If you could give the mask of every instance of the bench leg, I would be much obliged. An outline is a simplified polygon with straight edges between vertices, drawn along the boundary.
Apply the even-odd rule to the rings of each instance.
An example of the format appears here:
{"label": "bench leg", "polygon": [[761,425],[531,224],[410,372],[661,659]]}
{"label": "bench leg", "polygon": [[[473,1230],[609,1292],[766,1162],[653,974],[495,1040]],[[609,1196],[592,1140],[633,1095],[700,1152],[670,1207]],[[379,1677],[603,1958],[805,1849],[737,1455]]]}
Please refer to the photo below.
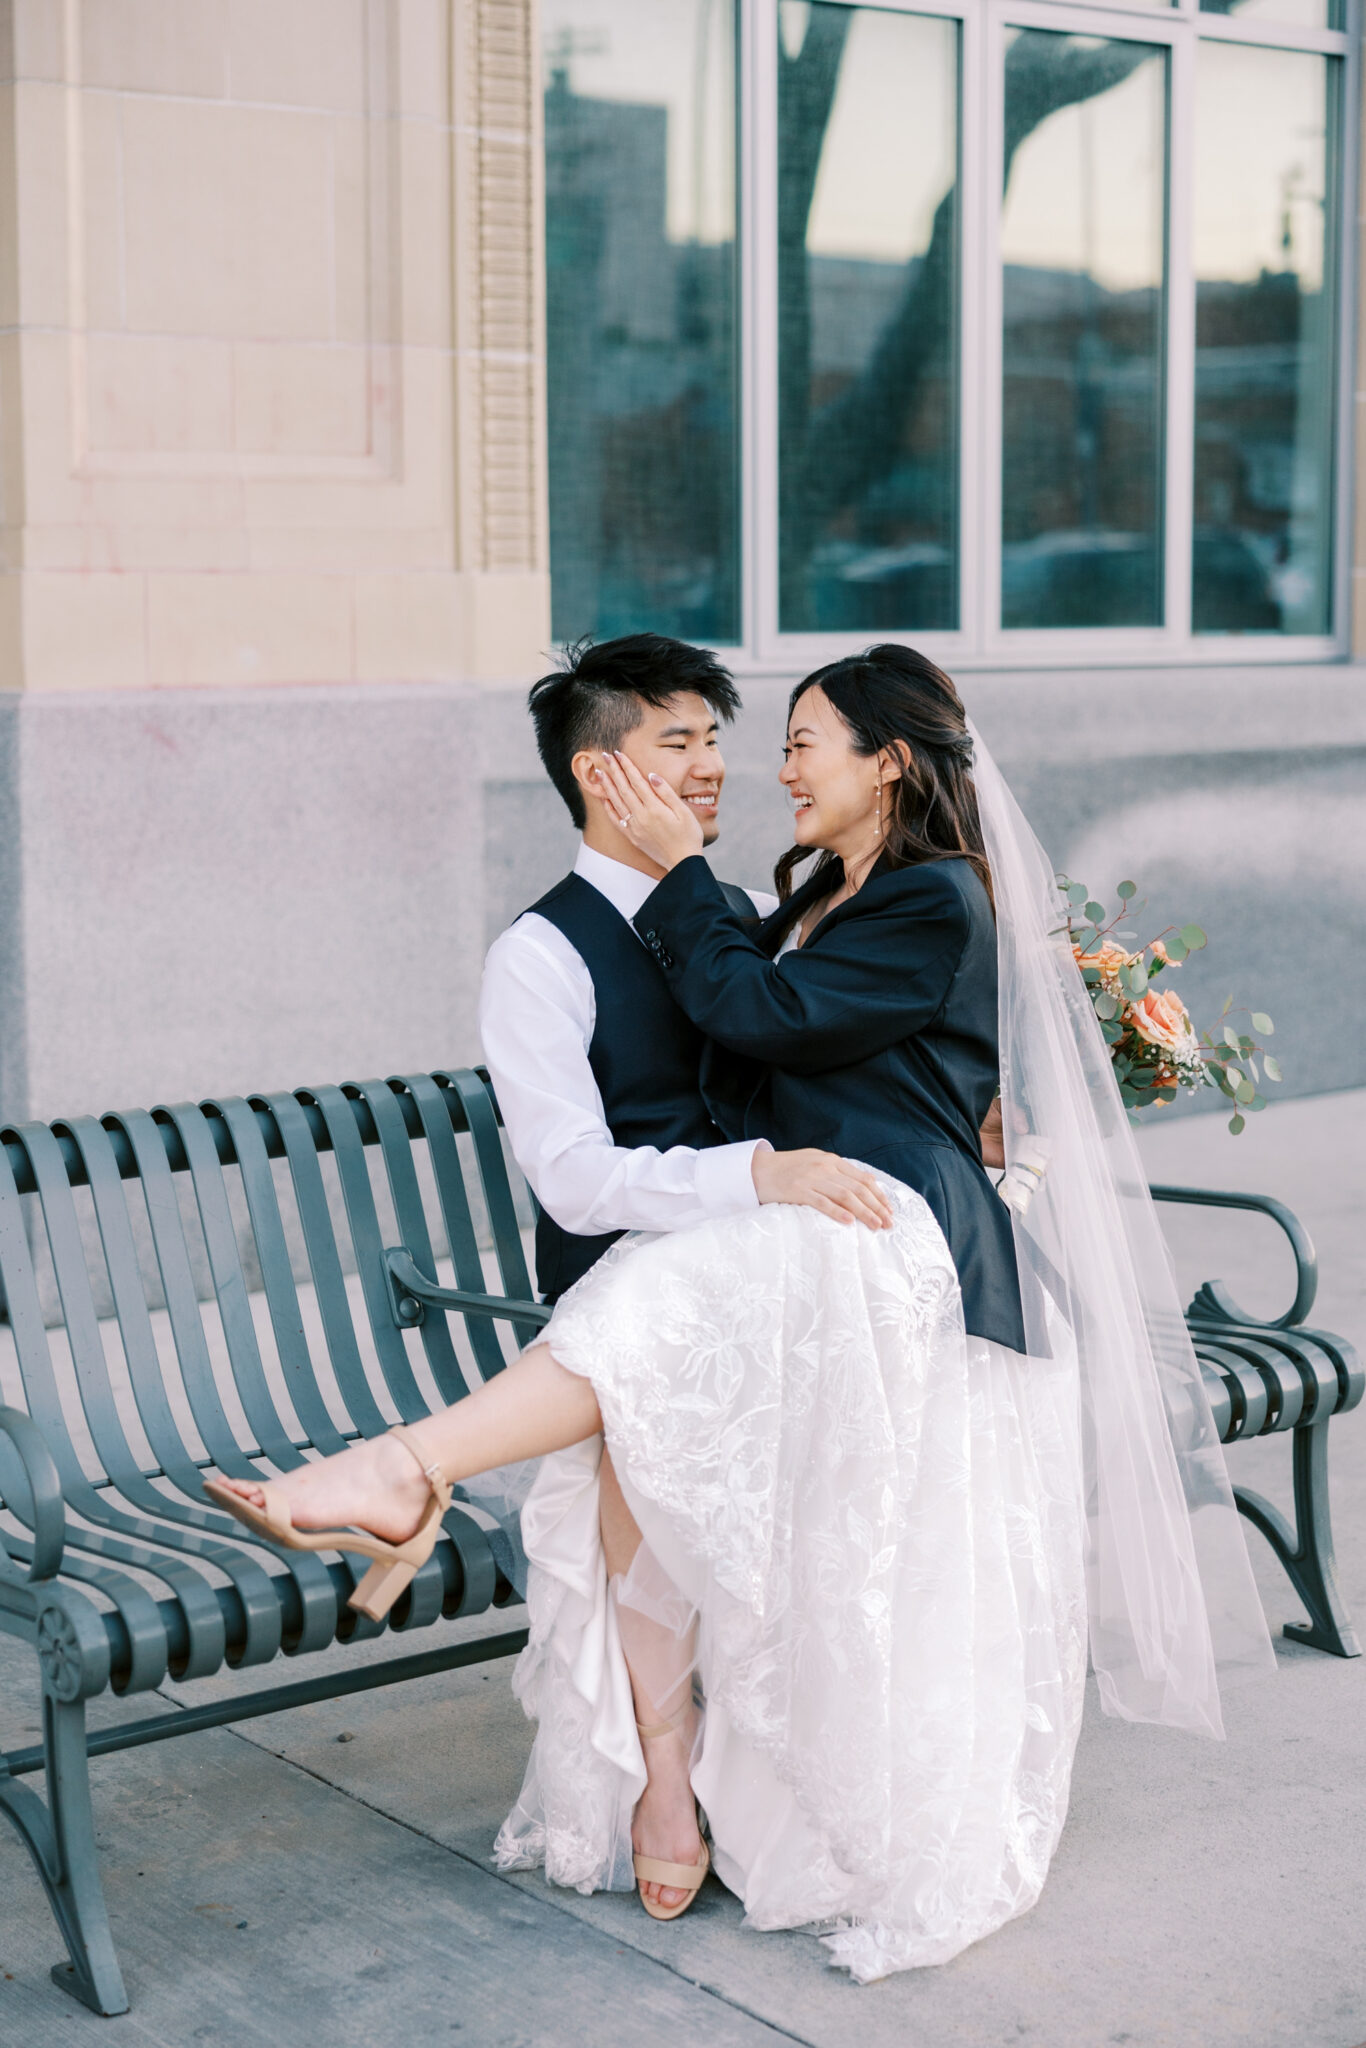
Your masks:
{"label": "bench leg", "polygon": [[98,2014],[110,2016],[126,2012],[129,2004],[116,1957],[98,1870],[86,1748],[84,1702],[62,1702],[45,1693],[43,1701],[45,1763],[48,1803],[0,1768],[0,1809],[12,1821],[33,1857],[71,1960],[52,1969],[53,1981]]}
{"label": "bench leg", "polygon": [[1293,1430],[1292,1461],[1296,1528],[1292,1530],[1276,1509],[1260,1495],[1235,1487],[1236,1506],[1269,1541],[1309,1614],[1308,1624],[1286,1624],[1282,1632],[1289,1639],[1347,1659],[1362,1654],[1338,1585],[1329,1506],[1327,1459],[1328,1417]]}

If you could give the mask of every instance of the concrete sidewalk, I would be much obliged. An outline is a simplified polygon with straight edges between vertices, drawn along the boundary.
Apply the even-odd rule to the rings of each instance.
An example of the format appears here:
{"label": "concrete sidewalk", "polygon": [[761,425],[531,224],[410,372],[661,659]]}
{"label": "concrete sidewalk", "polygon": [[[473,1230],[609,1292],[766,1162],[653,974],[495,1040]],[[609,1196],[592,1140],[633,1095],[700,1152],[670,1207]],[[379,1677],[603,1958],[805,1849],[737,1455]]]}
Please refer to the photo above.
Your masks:
{"label": "concrete sidewalk", "polygon": [[[1278,1675],[1228,1694],[1224,1745],[1104,1720],[1091,1698],[1075,1771],[1072,1810],[1050,1881],[1036,1911],[948,1965],[860,1990],[829,1969],[809,1936],[748,1934],[736,1902],[714,1883],[682,1923],[656,1926],[630,1897],[553,1893],[538,1876],[498,1877],[487,1864],[492,1837],[519,1784],[530,1733],[497,1664],[107,1758],[93,1767],[107,1894],[133,2011],[103,2022],[66,2000],[46,1976],[61,1946],[25,1852],[7,1830],[0,1843],[0,2043],[27,2048],[88,2041],[224,2048],[416,2048],[456,2041],[480,2048],[553,2048],[586,2041],[630,2048],[749,2048],[791,2040],[822,2048],[998,2048],[1017,2042],[1044,2048],[1356,2048],[1366,2034],[1366,1660],[1342,1662],[1280,1642]],[[1273,1107],[1235,1142],[1216,1116],[1150,1126],[1142,1144],[1152,1179],[1275,1192],[1297,1209],[1317,1240],[1325,1277],[1314,1319],[1365,1345],[1366,1091]],[[1255,1311],[1280,1306],[1290,1268],[1260,1221],[1169,1210],[1185,1299],[1201,1278],[1224,1277]],[[1333,1427],[1334,1507],[1343,1584],[1359,1628],[1366,1624],[1366,1422],[1361,1411]],[[32,1740],[37,1718],[31,1659],[0,1642],[0,1696],[5,1744]],[[1233,1475],[1287,1500],[1289,1443],[1275,1438],[1230,1451]],[[1251,1550],[1273,1628],[1299,1614],[1292,1592],[1255,1534]],[[135,1711],[104,1700],[96,1724]]]}

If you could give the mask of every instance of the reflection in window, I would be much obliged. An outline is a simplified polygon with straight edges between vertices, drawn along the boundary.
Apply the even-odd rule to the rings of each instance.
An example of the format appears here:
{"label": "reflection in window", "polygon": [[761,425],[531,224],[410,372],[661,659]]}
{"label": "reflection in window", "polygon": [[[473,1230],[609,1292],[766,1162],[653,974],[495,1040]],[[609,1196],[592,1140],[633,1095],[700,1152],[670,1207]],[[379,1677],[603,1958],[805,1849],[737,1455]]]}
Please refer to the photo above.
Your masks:
{"label": "reflection in window", "polygon": [[1006,181],[1002,215],[1003,313],[1002,581],[1001,622],[1004,627],[1158,626],[1162,618],[1162,422],[1166,81],[1166,51],[1140,43],[1025,30],[1010,41],[1005,66]]}
{"label": "reflection in window", "polygon": [[1195,203],[1196,341],[1195,510],[1192,626],[1199,632],[1271,631],[1320,634],[1329,631],[1333,392],[1332,289],[1324,264],[1332,230],[1328,202],[1331,61],[1317,55],[1210,41],[1198,47]]}
{"label": "reflection in window", "polygon": [[955,313],[958,61],[958,24],[875,9],[782,0],[779,29],[779,309],[780,625],[783,630],[943,629],[957,626]]}
{"label": "reflection in window", "polygon": [[1339,30],[1343,27],[1343,0],[1200,0],[1201,12],[1235,16],[1240,22],[1251,21],[1284,27]]}
{"label": "reflection in window", "polygon": [[547,77],[545,104],[549,468],[553,630],[558,640],[650,629],[698,640],[739,640],[735,228],[735,25],[729,0],[544,0],[541,10]]}

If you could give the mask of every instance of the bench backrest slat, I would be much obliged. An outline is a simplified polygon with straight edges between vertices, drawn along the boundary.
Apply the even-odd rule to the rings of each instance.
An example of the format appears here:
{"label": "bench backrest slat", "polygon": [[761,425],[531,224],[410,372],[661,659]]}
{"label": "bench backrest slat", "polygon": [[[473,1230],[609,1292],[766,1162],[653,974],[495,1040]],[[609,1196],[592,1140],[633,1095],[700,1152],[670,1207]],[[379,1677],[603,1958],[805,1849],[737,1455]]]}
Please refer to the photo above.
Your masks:
{"label": "bench backrest slat", "polygon": [[[465,1069],[435,1076],[436,1081],[455,1091],[465,1112],[467,1127],[472,1137],[504,1292],[511,1298],[524,1300],[534,1298],[523,1249],[491,1096],[477,1076]],[[536,1325],[515,1324],[518,1340],[523,1346],[532,1343],[540,1333]]]}
{"label": "bench backrest slat", "polygon": [[[449,1108],[449,1089],[443,1091],[429,1074],[398,1077],[416,1107],[427,1145],[457,1287],[473,1293],[484,1292],[487,1286]],[[501,1370],[506,1363],[491,1319],[475,1316],[463,1319],[479,1372],[485,1380]]]}
{"label": "bench backrest slat", "polygon": [[417,1384],[402,1334],[391,1317],[383,1268],[383,1242],[364,1148],[351,1105],[339,1086],[328,1086],[309,1091],[309,1096],[323,1112],[332,1141],[341,1184],[349,1229],[377,1356],[390,1395],[403,1422],[416,1422],[429,1412],[429,1405]]}
{"label": "bench backrest slat", "polygon": [[72,1190],[64,1159],[51,1129],[43,1123],[30,1123],[21,1128],[39,1195],[82,1413],[100,1465],[128,1500],[146,1507],[150,1485],[141,1479],[139,1462],[128,1444],[116,1408]]}
{"label": "bench backrest slat", "polygon": [[290,1401],[309,1440],[326,1455],[344,1449],[347,1440],[335,1424],[322,1397],[310,1353],[271,1166],[256,1111],[241,1097],[230,1097],[204,1105],[210,1122],[220,1117],[229,1135],[240,1172],[277,1353]]}
{"label": "bench backrest slat", "polygon": [[307,1257],[330,1363],[348,1415],[364,1436],[379,1435],[389,1426],[370,1389],[357,1341],[312,1127],[295,1095],[281,1092],[258,1099],[272,1112],[284,1143]]}
{"label": "bench backrest slat", "polygon": [[158,1352],[118,1165],[109,1132],[93,1117],[72,1119],[65,1127],[78,1148],[91,1192],[131,1387],[143,1429],[159,1466],[187,1495],[194,1496],[199,1476],[190,1450],[185,1446],[170,1405],[163,1370]]}
{"label": "bench backrest slat", "polygon": [[157,1122],[171,1121],[179,1133],[188,1163],[211,1273],[220,1321],[237,1391],[257,1444],[279,1469],[287,1470],[302,1464],[302,1456],[294,1447],[291,1427],[278,1412],[265,1375],[224,1178],[224,1170],[206,1118],[198,1105],[184,1103],[154,1112]]}
{"label": "bench backrest slat", "polygon": [[[346,1096],[361,1096],[369,1107],[375,1123],[401,1242],[409,1249],[425,1272],[434,1273],[436,1263],[413,1159],[412,1145],[396,1094],[386,1081],[374,1080],[346,1088]],[[445,1318],[427,1316],[421,1326],[420,1335],[426,1359],[439,1393],[448,1405],[468,1392]],[[381,1314],[387,1310],[387,1296]]]}
{"label": "bench backrest slat", "polygon": [[213,1370],[187,1247],[176,1184],[157,1123],[148,1111],[136,1110],[105,1119],[106,1128],[122,1127],[137,1159],[155,1255],[181,1377],[194,1422],[207,1451],[224,1474],[249,1479],[256,1477],[223,1407]]}

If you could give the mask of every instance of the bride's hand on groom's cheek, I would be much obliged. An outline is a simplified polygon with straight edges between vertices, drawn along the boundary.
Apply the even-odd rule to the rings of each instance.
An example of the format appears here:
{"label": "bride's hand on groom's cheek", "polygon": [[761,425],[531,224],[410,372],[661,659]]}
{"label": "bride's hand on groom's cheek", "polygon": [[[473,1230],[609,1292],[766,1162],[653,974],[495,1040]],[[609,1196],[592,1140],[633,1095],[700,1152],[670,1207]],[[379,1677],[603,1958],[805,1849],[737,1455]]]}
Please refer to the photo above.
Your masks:
{"label": "bride's hand on groom's cheek", "polygon": [[647,779],[623,754],[603,754],[598,780],[610,816],[631,844],[666,870],[704,849],[703,831],[699,818],[660,777],[653,775]]}
{"label": "bride's hand on groom's cheek", "polygon": [[779,1203],[812,1207],[842,1223],[860,1222],[875,1230],[890,1228],[894,1220],[891,1202],[872,1172],[836,1155],[813,1148],[780,1152],[761,1147],[754,1152],[750,1169],[760,1205]]}

